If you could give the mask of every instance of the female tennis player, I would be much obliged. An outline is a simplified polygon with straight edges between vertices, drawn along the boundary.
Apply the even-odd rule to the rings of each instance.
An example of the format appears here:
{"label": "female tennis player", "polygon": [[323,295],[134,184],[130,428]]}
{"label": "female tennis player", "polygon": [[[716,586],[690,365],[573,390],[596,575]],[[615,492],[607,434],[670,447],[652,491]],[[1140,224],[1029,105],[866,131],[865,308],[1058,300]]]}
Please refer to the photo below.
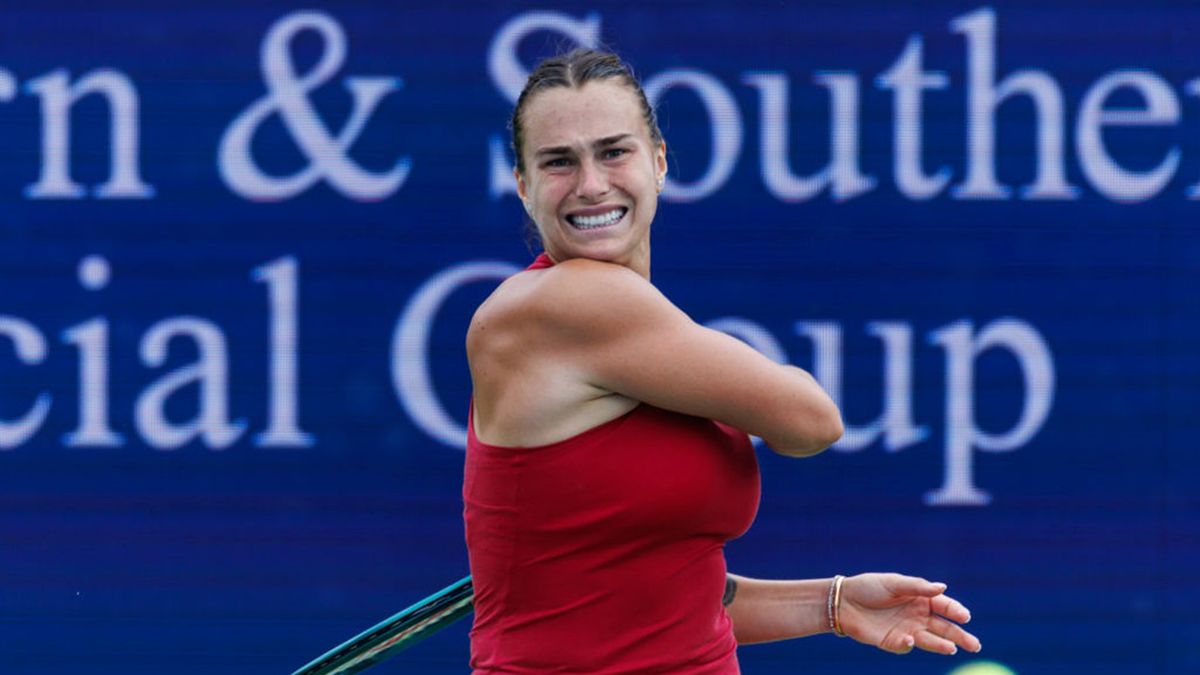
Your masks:
{"label": "female tennis player", "polygon": [[760,476],[748,433],[761,436],[776,453],[803,458],[824,450],[842,435],[840,413],[812,377],[800,368],[777,364],[736,339],[696,324],[650,284],[650,231],[667,168],[665,144],[648,101],[628,66],[610,53],[579,50],[542,62],[530,76],[511,119],[518,191],[545,250],[527,270],[506,280],[477,310],[466,338],[473,384],[464,487],[466,536],[476,596],[470,655],[474,673],[656,673],[727,675],[739,673],[736,646],[832,632],[898,654],[916,648],[944,654],[980,650],[980,642],[958,625],[969,620],[967,608],[944,594],[945,585],[898,574],[872,574],[807,580],[767,581],[728,575],[722,546],[748,529],[758,508]]}

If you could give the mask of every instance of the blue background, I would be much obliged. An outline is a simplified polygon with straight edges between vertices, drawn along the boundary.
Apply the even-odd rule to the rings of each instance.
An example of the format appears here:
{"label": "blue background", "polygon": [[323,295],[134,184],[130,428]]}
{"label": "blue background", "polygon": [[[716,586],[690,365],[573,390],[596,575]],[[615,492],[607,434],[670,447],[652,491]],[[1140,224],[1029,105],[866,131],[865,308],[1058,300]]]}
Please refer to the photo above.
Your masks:
{"label": "blue background", "polygon": [[[535,6],[461,1],[428,8],[381,2],[319,3],[344,32],[348,53],[337,74],[308,95],[324,129],[341,130],[354,105],[340,82],[350,76],[403,78],[403,87],[381,100],[347,154],[363,169],[382,173],[406,155],[413,167],[402,187],[374,202],[351,199],[326,180],[277,202],[246,199],[221,179],[216,151],[232,122],[268,92],[260,71],[260,45],[273,24],[297,9],[283,2],[123,3],[80,9],[64,3],[0,9],[0,64],[20,88],[0,111],[0,314],[29,321],[48,343],[43,362],[23,366],[0,338],[0,419],[14,420],[44,391],[54,397],[47,420],[27,442],[0,452],[0,673],[286,673],[351,635],[466,573],[461,523],[461,450],[435,439],[403,406],[390,372],[426,357],[391,351],[396,321],[425,282],[446,269],[475,260],[527,264],[519,204],[489,191],[489,138],[503,133],[511,105],[488,73],[487,54],[499,30]],[[762,325],[797,366],[813,367],[813,347],[794,327],[798,321],[833,321],[844,333],[843,411],[851,425],[875,419],[882,399],[882,355],[866,324],[892,320],[912,327],[913,417],[930,435],[895,453],[880,444],[796,461],[760,453],[765,491],[755,527],[726,550],[731,570],[751,577],[792,578],[895,569],[942,580],[972,609],[984,654],[1020,673],[1200,673],[1197,408],[1200,400],[1197,203],[1186,192],[1200,177],[1200,101],[1184,89],[1200,72],[1200,12],[1189,3],[1006,3],[995,5],[997,78],[1028,67],[1052,75],[1064,95],[1066,175],[1079,197],[1035,202],[1018,194],[1035,177],[1034,108],[1024,96],[997,108],[997,178],[1015,191],[1008,199],[907,198],[893,182],[892,93],[873,86],[914,34],[924,37],[924,67],[946,73],[950,86],[925,95],[923,163],[928,173],[946,165],[958,186],[967,169],[966,48],[950,22],[984,5],[965,3],[696,3],[565,4],[554,10],[577,21],[595,12],[602,40],[632,62],[643,79],[676,67],[703,70],[734,96],[744,133],[735,171],[721,187],[697,202],[663,200],[654,234],[654,283],[700,322],[736,315]],[[1012,316],[1037,329],[1054,356],[1053,408],[1035,436],[1011,453],[974,453],[974,482],[993,496],[987,506],[929,506],[922,496],[941,485],[947,428],[945,354],[929,335],[965,318],[979,328]],[[172,451],[152,448],[134,426],[135,401],[159,378],[198,359],[195,344],[179,339],[160,368],[139,359],[141,338],[160,320],[200,316],[220,329],[228,355],[230,417],[247,421],[247,432],[224,450],[196,440]],[[83,97],[71,110],[70,175],[89,192],[78,199],[31,199],[24,190],[39,177],[44,114],[26,83],[60,68],[74,81],[99,68],[119,71],[137,88],[141,178],[155,189],[151,199],[100,199],[90,189],[108,179],[110,110],[101,96]],[[878,186],[850,200],[780,201],[760,177],[760,96],[743,78],[759,70],[783,72],[790,80],[789,161],[797,175],[815,172],[829,159],[828,92],[812,82],[819,71],[855,72],[860,82],[859,162]],[[1174,146],[1182,159],[1166,187],[1138,203],[1116,203],[1093,188],[1081,171],[1073,133],[1081,98],[1099,78],[1121,68],[1152,71],[1169,83],[1181,105],[1177,125],[1104,132],[1110,154],[1128,169],[1149,170]],[[270,448],[255,443],[269,416],[268,295],[251,271],[288,255],[298,267],[298,420],[312,447]],[[947,673],[976,657],[895,656],[823,636],[740,650],[744,673]],[[108,425],[126,439],[121,447],[68,447],[62,437],[80,423],[79,353],[61,333],[97,316],[108,321]],[[432,322],[428,361],[436,400],[462,424],[470,388],[461,341],[472,310],[495,283],[483,281],[455,291]],[[672,90],[659,107],[676,184],[699,179],[710,159],[712,123],[693,94]],[[974,417],[995,434],[1012,427],[1027,393],[1012,355],[993,349],[977,361]],[[378,668],[378,672],[449,673],[467,671],[467,621]],[[261,172],[282,177],[312,163],[276,114],[257,130],[251,152]],[[526,66],[572,41],[548,30],[521,40],[518,59]],[[103,289],[84,290],[77,269],[88,255],[107,260],[112,279]],[[325,45],[311,32],[292,44],[296,71],[311,69]],[[167,417],[180,424],[197,414],[196,386],[170,398]]]}

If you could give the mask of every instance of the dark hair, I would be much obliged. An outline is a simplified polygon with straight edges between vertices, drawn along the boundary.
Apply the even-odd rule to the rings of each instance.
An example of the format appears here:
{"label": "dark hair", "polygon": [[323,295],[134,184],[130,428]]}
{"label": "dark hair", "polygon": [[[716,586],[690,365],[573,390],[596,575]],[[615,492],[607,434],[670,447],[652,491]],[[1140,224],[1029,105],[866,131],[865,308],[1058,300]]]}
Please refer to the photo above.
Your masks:
{"label": "dark hair", "polygon": [[579,88],[590,81],[616,78],[636,93],[652,141],[656,144],[661,143],[662,137],[655,114],[640,84],[635,77],[631,67],[614,54],[597,50],[578,48],[567,53],[548,58],[540,62],[530,75],[518,99],[510,121],[510,126],[517,170],[524,174],[523,146],[524,142],[521,115],[529,100],[537,92],[556,87]]}

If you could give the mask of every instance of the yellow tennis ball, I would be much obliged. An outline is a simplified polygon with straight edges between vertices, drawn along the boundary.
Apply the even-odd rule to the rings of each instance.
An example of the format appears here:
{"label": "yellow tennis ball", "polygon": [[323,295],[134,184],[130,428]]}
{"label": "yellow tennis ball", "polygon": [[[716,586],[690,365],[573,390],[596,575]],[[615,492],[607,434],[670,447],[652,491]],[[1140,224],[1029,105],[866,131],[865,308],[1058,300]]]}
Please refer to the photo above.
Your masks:
{"label": "yellow tennis ball", "polygon": [[971,663],[965,664],[954,669],[947,675],[1017,675],[1014,671],[1007,667],[999,663],[988,661],[977,661]]}

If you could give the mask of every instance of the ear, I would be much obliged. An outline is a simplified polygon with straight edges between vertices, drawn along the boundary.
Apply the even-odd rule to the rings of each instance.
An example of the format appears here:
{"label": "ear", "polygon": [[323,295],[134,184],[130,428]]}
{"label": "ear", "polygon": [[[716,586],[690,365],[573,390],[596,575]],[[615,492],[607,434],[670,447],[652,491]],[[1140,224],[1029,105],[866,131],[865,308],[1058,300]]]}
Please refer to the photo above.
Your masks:
{"label": "ear", "polygon": [[525,206],[527,213],[530,209],[528,201],[527,187],[521,172],[518,168],[514,167],[513,170],[513,174],[516,182],[517,194]]}
{"label": "ear", "polygon": [[521,197],[522,202],[529,198],[529,194],[524,183],[524,178],[521,174],[521,170],[516,167],[512,167],[512,178],[517,179],[517,197]]}
{"label": "ear", "polygon": [[660,142],[655,152],[656,178],[660,185],[665,181],[665,177],[668,169],[668,165],[666,155],[666,146],[665,140]]}

